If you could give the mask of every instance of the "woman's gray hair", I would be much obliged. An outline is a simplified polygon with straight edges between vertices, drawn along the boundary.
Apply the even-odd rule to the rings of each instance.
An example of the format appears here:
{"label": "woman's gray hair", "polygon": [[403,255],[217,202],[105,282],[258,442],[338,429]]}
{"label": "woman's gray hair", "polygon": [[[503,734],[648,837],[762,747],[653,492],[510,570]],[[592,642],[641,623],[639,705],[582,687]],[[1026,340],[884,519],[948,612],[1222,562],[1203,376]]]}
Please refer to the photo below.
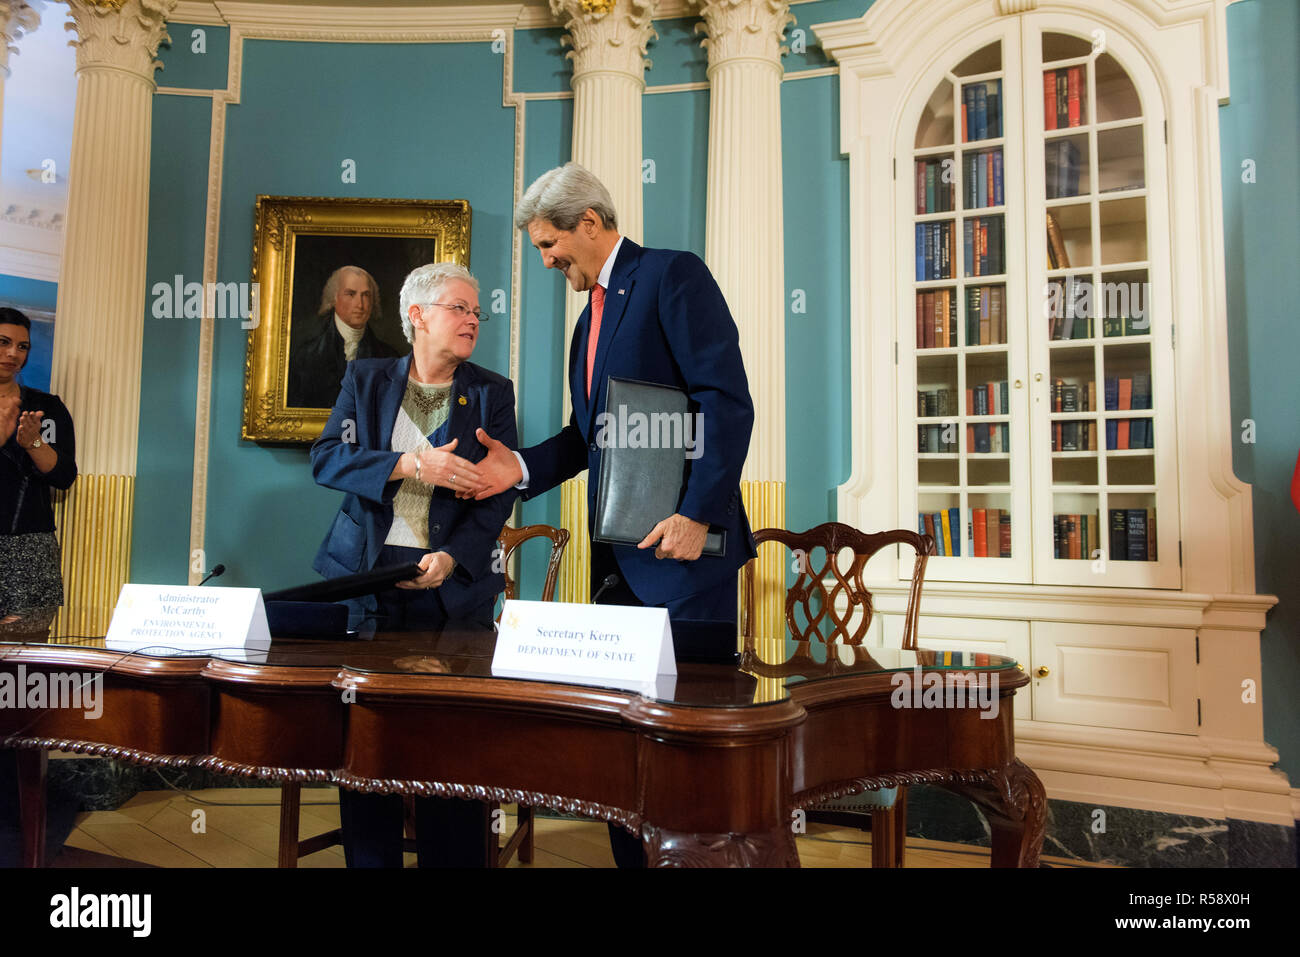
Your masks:
{"label": "woman's gray hair", "polygon": [[415,304],[424,305],[433,303],[438,299],[443,285],[452,280],[461,280],[469,284],[478,293],[479,283],[464,266],[451,262],[441,262],[418,267],[409,273],[404,282],[399,296],[402,328],[407,341],[414,344],[414,330],[409,314],[410,306]]}
{"label": "woman's gray hair", "polygon": [[584,167],[573,161],[543,174],[530,185],[516,208],[513,220],[515,228],[523,230],[535,219],[546,220],[559,230],[570,231],[576,228],[586,210],[590,208],[598,215],[606,229],[617,229],[616,215],[611,195],[601,181]]}
{"label": "woman's gray hair", "polygon": [[351,273],[357,273],[365,276],[368,282],[372,297],[372,304],[370,316],[371,321],[380,318],[381,313],[378,288],[376,282],[371,274],[363,268],[352,265],[345,265],[335,270],[328,278],[323,289],[318,315],[326,315],[332,312],[340,283],[344,275]]}

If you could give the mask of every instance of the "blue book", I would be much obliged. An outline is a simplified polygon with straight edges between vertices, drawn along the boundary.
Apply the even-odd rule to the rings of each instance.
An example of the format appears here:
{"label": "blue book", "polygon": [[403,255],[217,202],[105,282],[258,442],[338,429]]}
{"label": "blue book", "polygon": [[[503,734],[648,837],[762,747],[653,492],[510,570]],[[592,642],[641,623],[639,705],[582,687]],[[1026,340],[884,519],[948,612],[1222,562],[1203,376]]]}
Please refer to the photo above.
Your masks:
{"label": "blue book", "polygon": [[1127,540],[1126,544],[1127,560],[1134,561],[1147,561],[1147,517],[1145,509],[1127,509]]}
{"label": "blue book", "polygon": [[980,140],[986,139],[988,135],[987,128],[987,95],[986,84],[981,83],[975,85],[975,139]]}
{"label": "blue book", "polygon": [[1149,373],[1134,373],[1132,381],[1131,408],[1136,409],[1151,409],[1151,378]]}
{"label": "blue book", "polygon": [[[951,555],[956,556],[961,556],[961,542],[962,534],[961,515],[959,507],[948,509],[953,550]],[[1142,514],[1145,522],[1145,513]]]}
{"label": "blue book", "polygon": [[987,189],[988,165],[988,156],[987,152],[981,152],[977,158],[977,168],[976,172],[977,182],[977,204],[980,208],[990,205]]}
{"label": "blue book", "polygon": [[993,201],[993,205],[1000,206],[1004,204],[1003,181],[1003,157],[1002,150],[998,149],[992,153],[994,194]]}
{"label": "blue book", "polygon": [[973,221],[969,218],[964,220],[963,225],[964,275],[968,277],[974,275],[974,244]]}
{"label": "blue book", "polygon": [[1104,392],[1105,402],[1105,411],[1111,411],[1118,410],[1119,382],[1118,377],[1109,376],[1105,378]]}
{"label": "blue book", "polygon": [[916,230],[916,281],[922,281],[926,278],[925,267],[924,224],[917,224],[915,228]]}
{"label": "blue book", "polygon": [[933,229],[933,224],[926,223],[921,226],[924,232],[924,267],[921,279],[929,280],[934,278],[934,264],[933,257],[934,247],[932,239]]}
{"label": "blue book", "polygon": [[936,548],[937,554],[942,555],[948,554],[945,548],[944,538],[942,530],[942,513],[932,513],[931,517],[935,530]]}
{"label": "blue book", "polygon": [[[976,445],[975,452],[980,453],[986,453],[990,452],[990,435],[989,426],[982,424],[974,426]],[[979,414],[987,414],[985,413],[976,413]]]}
{"label": "blue book", "polygon": [[999,408],[1001,414],[1008,414],[1009,410],[1009,394],[1007,381],[1004,380],[999,383],[999,393],[1000,403]]}
{"label": "blue book", "polygon": [[1106,421],[1106,448],[1109,450],[1116,450],[1118,446],[1118,420],[1111,419]]}
{"label": "blue book", "polygon": [[975,90],[973,85],[968,85],[963,88],[963,101],[966,111],[966,140],[970,141],[978,138],[976,134],[976,109]]}

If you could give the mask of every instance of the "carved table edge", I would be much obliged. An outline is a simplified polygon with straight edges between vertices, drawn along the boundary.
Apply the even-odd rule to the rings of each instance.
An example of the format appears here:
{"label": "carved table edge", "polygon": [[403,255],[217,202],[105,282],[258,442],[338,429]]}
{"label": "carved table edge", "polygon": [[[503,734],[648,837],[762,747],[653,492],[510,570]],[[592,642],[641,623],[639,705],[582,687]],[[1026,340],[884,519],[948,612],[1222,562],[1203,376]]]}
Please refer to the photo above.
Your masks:
{"label": "carved table edge", "polygon": [[326,769],[299,769],[246,765],[210,755],[160,755],[130,747],[56,738],[33,738],[9,736],[0,739],[0,749],[32,749],[87,754],[125,761],[134,764],[164,767],[193,767],[241,777],[248,777],[281,782],[331,782],[334,773]]}
{"label": "carved table edge", "polygon": [[1010,773],[1017,776],[1026,772],[1033,775],[1033,771],[1016,758],[1004,766],[987,768],[951,769],[927,769],[880,773],[821,785],[798,792],[792,798],[791,809],[812,807],[830,800],[874,790],[925,784],[946,785],[987,785]]}
{"label": "carved table edge", "polygon": [[639,834],[643,822],[639,814],[596,802],[562,796],[557,794],[497,786],[460,784],[440,782],[369,778],[358,776],[346,771],[333,773],[330,779],[342,787],[367,793],[395,793],[409,796],[455,798],[495,803],[515,803],[525,806],[547,808],[570,814],[612,822],[634,834]]}

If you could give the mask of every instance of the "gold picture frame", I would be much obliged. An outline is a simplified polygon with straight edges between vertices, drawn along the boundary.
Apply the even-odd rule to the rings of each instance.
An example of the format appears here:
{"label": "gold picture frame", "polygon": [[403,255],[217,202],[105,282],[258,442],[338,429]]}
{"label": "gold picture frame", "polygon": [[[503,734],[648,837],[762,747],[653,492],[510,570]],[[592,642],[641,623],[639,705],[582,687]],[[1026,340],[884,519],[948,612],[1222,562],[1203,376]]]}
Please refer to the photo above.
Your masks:
{"label": "gold picture frame", "polygon": [[[308,197],[257,195],[252,274],[257,320],[248,336],[241,438],[264,443],[309,443],[319,437],[330,412],[328,405],[289,405],[289,398],[301,399],[307,392],[298,386],[296,396],[290,396],[290,374],[296,347],[305,355],[326,337],[338,336],[330,327],[342,321],[325,298],[327,276],[345,265],[368,273],[374,291],[372,311],[361,321],[367,340],[378,344],[372,355],[399,355],[410,351],[401,330],[396,299],[405,273],[427,262],[450,261],[469,267],[471,212],[468,201]],[[302,378],[301,366],[294,369],[297,382]]]}

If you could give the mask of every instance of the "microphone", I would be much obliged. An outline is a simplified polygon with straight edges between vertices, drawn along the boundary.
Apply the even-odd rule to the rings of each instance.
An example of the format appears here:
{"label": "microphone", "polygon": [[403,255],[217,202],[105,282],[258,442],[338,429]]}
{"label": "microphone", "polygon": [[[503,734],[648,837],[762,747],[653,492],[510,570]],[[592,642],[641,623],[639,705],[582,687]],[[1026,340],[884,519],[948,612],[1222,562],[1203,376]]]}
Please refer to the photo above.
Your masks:
{"label": "microphone", "polygon": [[209,574],[198,584],[201,586],[214,577],[218,577],[224,573],[226,569],[225,565],[219,563],[210,570]]}
{"label": "microphone", "polygon": [[617,574],[610,574],[604,578],[598,590],[591,600],[591,604],[596,604],[599,598],[606,590],[615,586],[621,581]]}

